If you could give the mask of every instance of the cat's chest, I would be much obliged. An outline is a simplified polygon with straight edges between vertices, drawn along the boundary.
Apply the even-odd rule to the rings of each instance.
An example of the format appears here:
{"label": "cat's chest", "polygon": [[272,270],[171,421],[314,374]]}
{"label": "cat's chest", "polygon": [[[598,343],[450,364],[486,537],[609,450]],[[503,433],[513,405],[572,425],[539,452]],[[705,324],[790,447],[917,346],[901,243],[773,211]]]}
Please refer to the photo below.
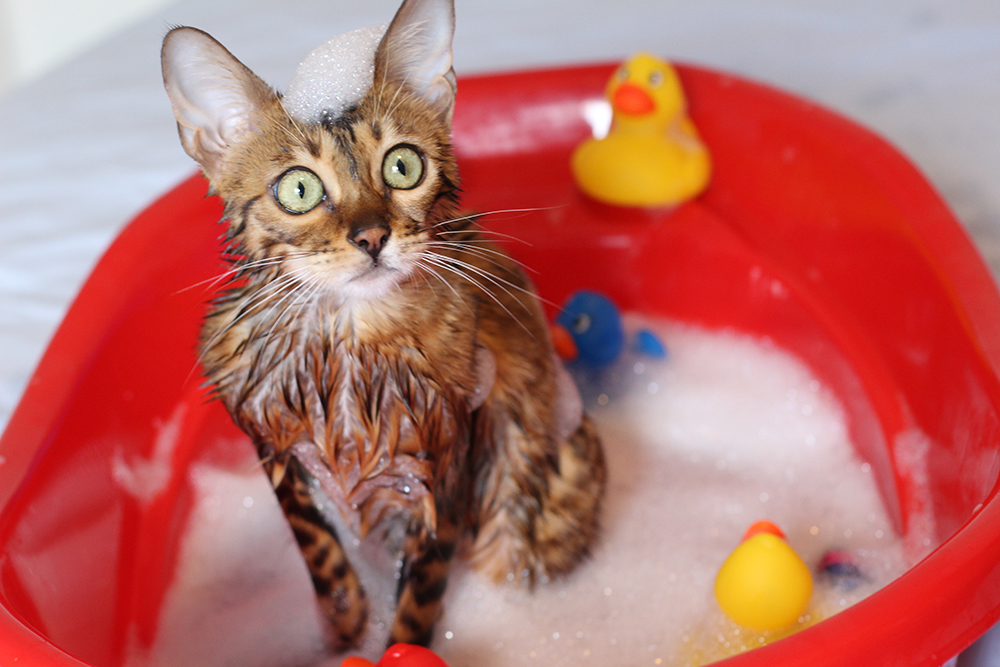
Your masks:
{"label": "cat's chest", "polygon": [[227,402],[237,421],[259,444],[266,443],[280,456],[291,452],[304,462],[353,527],[363,533],[384,519],[386,513],[433,513],[435,491],[448,480],[453,467],[463,464],[467,452],[472,405],[468,385],[474,382],[475,353],[456,349],[447,361],[427,357],[429,351],[407,346],[364,345],[335,339],[309,342],[258,353],[259,362],[248,370]]}
{"label": "cat's chest", "polygon": [[325,446],[332,464],[357,460],[361,461],[362,475],[372,466],[379,468],[388,460],[401,456],[429,459],[439,458],[438,450],[456,438],[459,414],[467,403],[458,385],[438,369],[415,363],[416,354],[387,354],[382,351],[362,348],[348,352],[340,351],[329,356],[323,370],[301,369],[317,386],[313,398],[323,415],[313,414],[307,417],[324,430],[315,433],[315,440]]}
{"label": "cat's chest", "polygon": [[347,354],[330,360],[331,367],[325,388],[318,387],[315,395],[304,402],[314,404],[303,418],[308,425],[303,434],[322,464],[312,466],[324,489],[363,533],[384,519],[383,514],[404,512],[424,514],[433,510],[435,492],[448,477],[452,467],[463,461],[468,447],[470,412],[466,400],[454,387],[441,379],[420,372],[404,360],[376,354],[368,355]]}
{"label": "cat's chest", "polygon": [[456,420],[466,402],[461,379],[436,366],[418,349],[343,343],[335,340],[303,345],[289,350],[271,365],[252,368],[245,381],[251,389],[240,393],[246,397],[238,408],[257,424],[275,423],[269,438],[283,444],[291,433],[298,434],[296,439],[310,439],[323,449],[333,467],[361,469],[355,473],[364,476],[370,468],[380,469],[386,462],[399,455],[433,459],[436,449],[454,438]]}

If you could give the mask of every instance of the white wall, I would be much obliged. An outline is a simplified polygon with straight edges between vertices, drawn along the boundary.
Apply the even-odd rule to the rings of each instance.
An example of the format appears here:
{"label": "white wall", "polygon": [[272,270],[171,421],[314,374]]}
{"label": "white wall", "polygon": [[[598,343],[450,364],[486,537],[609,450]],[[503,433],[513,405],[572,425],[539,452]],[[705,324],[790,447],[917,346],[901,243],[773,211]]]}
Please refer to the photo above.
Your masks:
{"label": "white wall", "polygon": [[25,82],[74,57],[116,30],[172,2],[174,0],[0,0],[0,95],[15,84]]}

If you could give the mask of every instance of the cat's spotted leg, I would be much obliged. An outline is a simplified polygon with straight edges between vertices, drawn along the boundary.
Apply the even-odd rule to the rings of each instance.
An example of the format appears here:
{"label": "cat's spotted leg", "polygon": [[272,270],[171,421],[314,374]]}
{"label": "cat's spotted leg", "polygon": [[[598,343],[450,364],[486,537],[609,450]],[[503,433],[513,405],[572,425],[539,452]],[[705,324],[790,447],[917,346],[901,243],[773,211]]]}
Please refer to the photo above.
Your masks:
{"label": "cat's spotted leg", "polygon": [[[368,606],[364,591],[341,546],[334,527],[316,506],[315,492],[310,485],[311,476],[297,458],[290,456],[281,462],[268,465],[273,480],[280,477],[275,486],[277,496],[307,565],[320,606],[330,622],[330,643],[332,649],[338,650],[357,645],[364,630],[368,614]],[[284,466],[283,475],[281,470],[273,470],[274,466]]]}
{"label": "cat's spotted leg", "polygon": [[452,518],[438,514],[436,533],[432,536],[413,531],[407,536],[404,548],[404,559],[398,592],[396,613],[388,644],[404,643],[428,646],[432,638],[434,626],[440,615],[442,598],[445,592],[451,563],[460,534],[458,522]]}
{"label": "cat's spotted leg", "polygon": [[527,433],[517,420],[502,416],[491,427],[492,436],[498,439],[495,453],[479,474],[477,485],[478,518],[476,538],[470,559],[477,569],[497,581],[521,580],[530,586],[540,577],[551,577],[567,573],[586,556],[597,535],[599,510],[605,486],[606,470],[600,439],[590,420],[584,415],[578,425],[568,437],[558,439],[553,453],[544,439]]}

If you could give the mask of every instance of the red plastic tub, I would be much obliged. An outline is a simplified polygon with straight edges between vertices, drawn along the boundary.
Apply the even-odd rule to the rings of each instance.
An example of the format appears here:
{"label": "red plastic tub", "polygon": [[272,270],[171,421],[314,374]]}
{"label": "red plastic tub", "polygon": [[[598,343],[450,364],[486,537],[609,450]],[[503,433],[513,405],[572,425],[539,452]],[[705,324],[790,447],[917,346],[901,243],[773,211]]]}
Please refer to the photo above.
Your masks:
{"label": "red plastic tub", "polygon": [[[609,65],[464,79],[455,118],[455,144],[462,163],[466,206],[474,210],[537,209],[517,216],[496,216],[493,228],[529,242],[509,245],[518,258],[539,271],[535,282],[545,297],[558,303],[577,287],[599,289],[612,295],[622,307],[768,337],[805,360],[842,400],[859,454],[872,464],[884,499],[902,534],[916,535],[934,517],[931,555],[872,597],[808,630],[727,662],[735,665],[896,665],[936,667],[966,647],[1000,617],[1000,505],[995,498],[1000,462],[1000,299],[984,264],[942,201],[907,161],[876,136],[807,102],[725,75],[689,67],[679,68],[691,101],[691,113],[714,155],[715,175],[706,194],[672,212],[618,211],[582,200],[570,180],[568,155],[589,132],[583,107],[601,96]],[[196,460],[243,457],[248,446],[217,403],[204,401],[194,354],[197,326],[211,287],[197,284],[218,274],[219,205],[197,176],[180,185],[131,223],[103,258],[53,340],[0,443],[0,664],[38,667],[123,664],[128,647],[149,645],[156,636],[158,612],[172,576],[192,499],[186,470]],[[122,461],[137,475],[144,462],[168,462],[170,474],[143,478],[145,494],[128,493],[120,474]],[[917,429],[933,441],[923,470],[906,460],[900,442]],[[164,450],[161,436],[168,427],[177,446]]]}

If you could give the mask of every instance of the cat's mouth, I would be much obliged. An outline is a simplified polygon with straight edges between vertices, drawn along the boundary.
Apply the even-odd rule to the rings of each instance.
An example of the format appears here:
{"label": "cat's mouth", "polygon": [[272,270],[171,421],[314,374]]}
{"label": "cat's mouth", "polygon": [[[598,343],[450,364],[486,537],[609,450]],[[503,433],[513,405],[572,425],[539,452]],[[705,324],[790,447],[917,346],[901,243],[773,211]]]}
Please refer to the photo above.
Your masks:
{"label": "cat's mouth", "polygon": [[378,299],[384,296],[405,281],[409,272],[388,257],[381,256],[366,262],[361,266],[356,267],[346,279],[340,282],[339,289],[354,298]]}
{"label": "cat's mouth", "polygon": [[388,265],[386,262],[375,259],[367,267],[363,267],[351,280],[353,282],[364,281],[381,280],[385,279],[394,273],[399,273],[399,269]]}
{"label": "cat's mouth", "polygon": [[305,286],[312,285],[314,290],[350,298],[371,300],[381,298],[407,279],[409,272],[404,264],[384,255],[376,258],[359,257],[348,263],[336,263],[323,260],[296,258],[288,262],[288,274],[300,276]]}
{"label": "cat's mouth", "polygon": [[358,299],[370,301],[382,299],[396,291],[405,280],[406,276],[403,272],[397,269],[389,268],[379,265],[373,266],[351,279],[338,290],[342,295],[351,299]]}

